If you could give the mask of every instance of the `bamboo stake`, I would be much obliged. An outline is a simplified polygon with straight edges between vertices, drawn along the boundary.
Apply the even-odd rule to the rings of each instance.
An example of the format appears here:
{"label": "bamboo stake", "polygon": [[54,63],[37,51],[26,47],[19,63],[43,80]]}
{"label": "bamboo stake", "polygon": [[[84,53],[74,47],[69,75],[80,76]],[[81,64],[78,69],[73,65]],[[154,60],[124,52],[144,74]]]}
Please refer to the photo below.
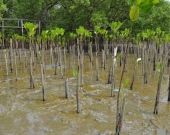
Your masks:
{"label": "bamboo stake", "polygon": [[30,88],[35,88],[34,85],[33,77],[32,73],[33,71],[33,67],[32,56],[32,52],[29,53],[31,53],[30,56],[31,54],[30,59]]}
{"label": "bamboo stake", "polygon": [[64,49],[64,72],[68,71],[66,69],[66,62],[67,64],[66,60],[66,57],[65,46]]}
{"label": "bamboo stake", "polygon": [[24,51],[25,57],[25,67],[27,67],[27,54],[26,50]]}
{"label": "bamboo stake", "polygon": [[144,84],[147,84],[147,63],[148,65],[147,60],[147,53],[146,52],[148,51],[144,50],[144,61],[143,59],[144,65],[143,63],[144,69]]}
{"label": "bamboo stake", "polygon": [[55,75],[57,75],[57,71],[58,63],[58,56],[59,56],[57,48],[55,46],[55,53],[56,51],[55,56],[56,57],[55,64]]}
{"label": "bamboo stake", "polygon": [[59,51],[60,57],[59,61],[60,67],[61,79],[63,79],[63,75],[62,66],[62,57],[61,48],[59,46]]}
{"label": "bamboo stake", "polygon": [[114,49],[114,54],[112,58],[112,62],[111,75],[111,97],[115,96],[115,92],[113,93],[114,88],[115,90],[115,79],[114,68],[116,64],[117,48],[116,46]]}
{"label": "bamboo stake", "polygon": [[42,95],[43,101],[47,100],[45,98],[45,89],[44,76],[43,69],[43,65],[41,63],[41,73],[42,85]]}
{"label": "bamboo stake", "polygon": [[66,98],[69,98],[69,89],[68,82],[68,78],[66,78],[65,83],[65,94]]}
{"label": "bamboo stake", "polygon": [[11,74],[13,71],[13,54],[12,43],[12,39],[10,39],[10,62]]}
{"label": "bamboo stake", "polygon": [[21,49],[19,49],[19,59],[21,65]]}
{"label": "bamboo stake", "polygon": [[76,94],[77,108],[77,113],[80,113],[80,99],[79,95],[80,83],[80,74],[79,63],[78,65],[78,73],[77,82],[78,80],[77,85]]}
{"label": "bamboo stake", "polygon": [[72,64],[73,55],[72,54],[71,44],[69,47],[70,60],[70,68]]}
{"label": "bamboo stake", "polygon": [[8,62],[7,57],[7,53],[5,51],[5,58],[6,70],[6,75],[8,76],[9,75],[8,68]]}
{"label": "bamboo stake", "polygon": [[111,84],[111,82],[112,78],[111,80],[112,74],[112,67],[111,65],[108,77],[108,84]]}
{"label": "bamboo stake", "polygon": [[168,101],[170,101],[170,73],[169,75],[169,79],[168,92]]}
{"label": "bamboo stake", "polygon": [[50,49],[50,53],[51,65],[54,65],[53,58],[53,50],[51,45]]}
{"label": "bamboo stake", "polygon": [[15,80],[17,81],[18,80],[18,76],[17,67],[16,54],[15,52],[15,73],[16,77]]}
{"label": "bamboo stake", "polygon": [[104,68],[104,50],[102,48],[102,68]]}

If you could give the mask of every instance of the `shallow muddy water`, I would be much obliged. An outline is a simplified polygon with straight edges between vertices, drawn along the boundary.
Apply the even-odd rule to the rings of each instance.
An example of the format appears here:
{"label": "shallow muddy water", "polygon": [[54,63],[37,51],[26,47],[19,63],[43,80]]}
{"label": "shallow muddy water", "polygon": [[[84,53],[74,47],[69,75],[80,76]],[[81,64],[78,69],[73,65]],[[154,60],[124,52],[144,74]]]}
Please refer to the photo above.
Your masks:
{"label": "shallow muddy water", "polygon": [[[99,55],[99,81],[95,81],[96,71],[95,65],[93,66],[89,59],[88,55],[85,55],[84,60],[84,85],[80,90],[80,107],[81,111],[78,115],[76,112],[76,85],[77,81],[72,73],[73,69],[76,69],[76,64],[74,64],[72,69],[69,64],[70,59],[67,55],[67,65],[65,65],[67,70],[64,74],[64,79],[61,79],[60,72],[60,68],[58,68],[58,75],[54,75],[55,72],[47,58],[46,73],[46,81],[45,85],[46,101],[42,102],[41,74],[40,67],[35,58],[35,68],[33,72],[33,76],[35,85],[35,89],[30,89],[29,78],[29,67],[24,67],[24,58],[22,57],[21,63],[17,58],[18,72],[18,81],[15,81],[15,66],[13,73],[10,73],[7,77],[5,69],[5,63],[3,57],[1,57],[0,66],[0,112],[0,135],[110,135],[115,133],[116,99],[118,97],[110,97],[111,84],[107,84],[110,67],[111,59],[108,60],[105,71],[101,66],[101,55]],[[167,102],[168,77],[169,69],[166,67],[161,89],[161,95],[159,107],[159,114],[157,115],[153,114],[155,100],[157,87],[157,81],[158,73],[152,70],[150,65],[148,69],[148,83],[143,85],[142,65],[140,62],[137,67],[137,71],[135,75],[134,89],[129,91],[129,85],[124,88],[125,96],[126,98],[125,113],[123,121],[123,125],[121,135],[170,135],[170,103]],[[128,55],[126,70],[127,70],[123,79],[127,78],[131,81],[134,65],[134,61],[135,57],[132,55]],[[119,61],[117,61],[117,65],[115,68],[116,88],[118,88],[120,77],[122,67],[119,66]],[[70,97],[66,100],[65,96],[65,91],[64,82],[65,78],[69,78]]]}

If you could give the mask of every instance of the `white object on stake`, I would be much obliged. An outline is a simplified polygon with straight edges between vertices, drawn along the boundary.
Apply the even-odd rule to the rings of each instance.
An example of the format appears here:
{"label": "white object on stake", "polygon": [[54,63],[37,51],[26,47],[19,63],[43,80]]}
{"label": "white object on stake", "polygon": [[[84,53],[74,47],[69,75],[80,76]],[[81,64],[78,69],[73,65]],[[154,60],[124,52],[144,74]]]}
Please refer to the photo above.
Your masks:
{"label": "white object on stake", "polygon": [[117,47],[115,47],[114,50],[114,65],[117,66],[116,61],[117,49]]}

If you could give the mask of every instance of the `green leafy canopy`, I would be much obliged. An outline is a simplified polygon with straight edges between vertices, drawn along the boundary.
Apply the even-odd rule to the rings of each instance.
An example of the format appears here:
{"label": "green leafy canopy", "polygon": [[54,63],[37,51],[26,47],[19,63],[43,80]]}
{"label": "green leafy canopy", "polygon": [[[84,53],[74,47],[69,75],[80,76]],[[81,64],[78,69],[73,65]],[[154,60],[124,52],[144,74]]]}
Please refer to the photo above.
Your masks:
{"label": "green leafy canopy", "polygon": [[131,6],[129,15],[131,20],[134,21],[136,21],[137,20],[139,16],[143,16],[149,13],[155,4],[159,3],[159,0],[129,0],[130,6]]}

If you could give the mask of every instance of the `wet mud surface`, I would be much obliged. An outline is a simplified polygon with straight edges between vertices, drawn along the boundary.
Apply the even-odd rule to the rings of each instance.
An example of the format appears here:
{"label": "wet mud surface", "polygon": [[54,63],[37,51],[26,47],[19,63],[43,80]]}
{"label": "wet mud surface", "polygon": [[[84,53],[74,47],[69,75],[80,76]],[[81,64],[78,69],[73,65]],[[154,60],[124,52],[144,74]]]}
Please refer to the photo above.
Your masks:
{"label": "wet mud surface", "polygon": [[[0,67],[0,114],[0,135],[110,135],[115,133],[116,101],[117,93],[115,97],[110,97],[111,84],[107,84],[109,71],[111,64],[111,59],[108,60],[105,71],[101,66],[101,55],[99,55],[99,81],[95,81],[96,71],[95,65],[90,62],[88,55],[85,55],[84,60],[84,86],[80,88],[80,106],[81,110],[79,114],[76,113],[76,88],[77,80],[72,73],[73,69],[76,69],[76,60],[71,68],[69,63],[70,57],[67,58],[67,65],[65,65],[67,71],[64,72],[64,79],[61,79],[60,72],[60,68],[58,68],[58,75],[54,75],[55,71],[53,67],[47,59],[46,64],[46,81],[45,85],[46,101],[42,102],[41,74],[40,65],[35,61],[35,65],[33,75],[35,86],[34,90],[29,88],[29,67],[24,67],[24,60],[17,60],[18,66],[18,81],[15,81],[15,70],[7,76],[5,69],[5,63],[3,58],[1,58]],[[125,111],[121,135],[170,135],[170,103],[167,102],[168,86],[168,74],[170,70],[166,66],[161,88],[161,97],[159,107],[159,114],[157,115],[153,114],[154,105],[155,101],[157,86],[158,75],[157,71],[152,71],[151,66],[148,70],[148,84],[143,84],[142,63],[139,63],[137,67],[137,71],[135,75],[134,90],[129,90],[130,84],[123,89],[126,99]],[[129,78],[130,83],[131,82],[134,65],[134,61],[135,57],[132,55],[128,55],[127,63],[126,70],[127,68],[124,78]],[[119,59],[115,68],[116,89],[118,88],[120,77],[122,67],[119,66]],[[64,82],[65,78],[69,78],[69,86],[70,90],[69,93],[70,95],[68,99],[65,98],[65,89]]]}

